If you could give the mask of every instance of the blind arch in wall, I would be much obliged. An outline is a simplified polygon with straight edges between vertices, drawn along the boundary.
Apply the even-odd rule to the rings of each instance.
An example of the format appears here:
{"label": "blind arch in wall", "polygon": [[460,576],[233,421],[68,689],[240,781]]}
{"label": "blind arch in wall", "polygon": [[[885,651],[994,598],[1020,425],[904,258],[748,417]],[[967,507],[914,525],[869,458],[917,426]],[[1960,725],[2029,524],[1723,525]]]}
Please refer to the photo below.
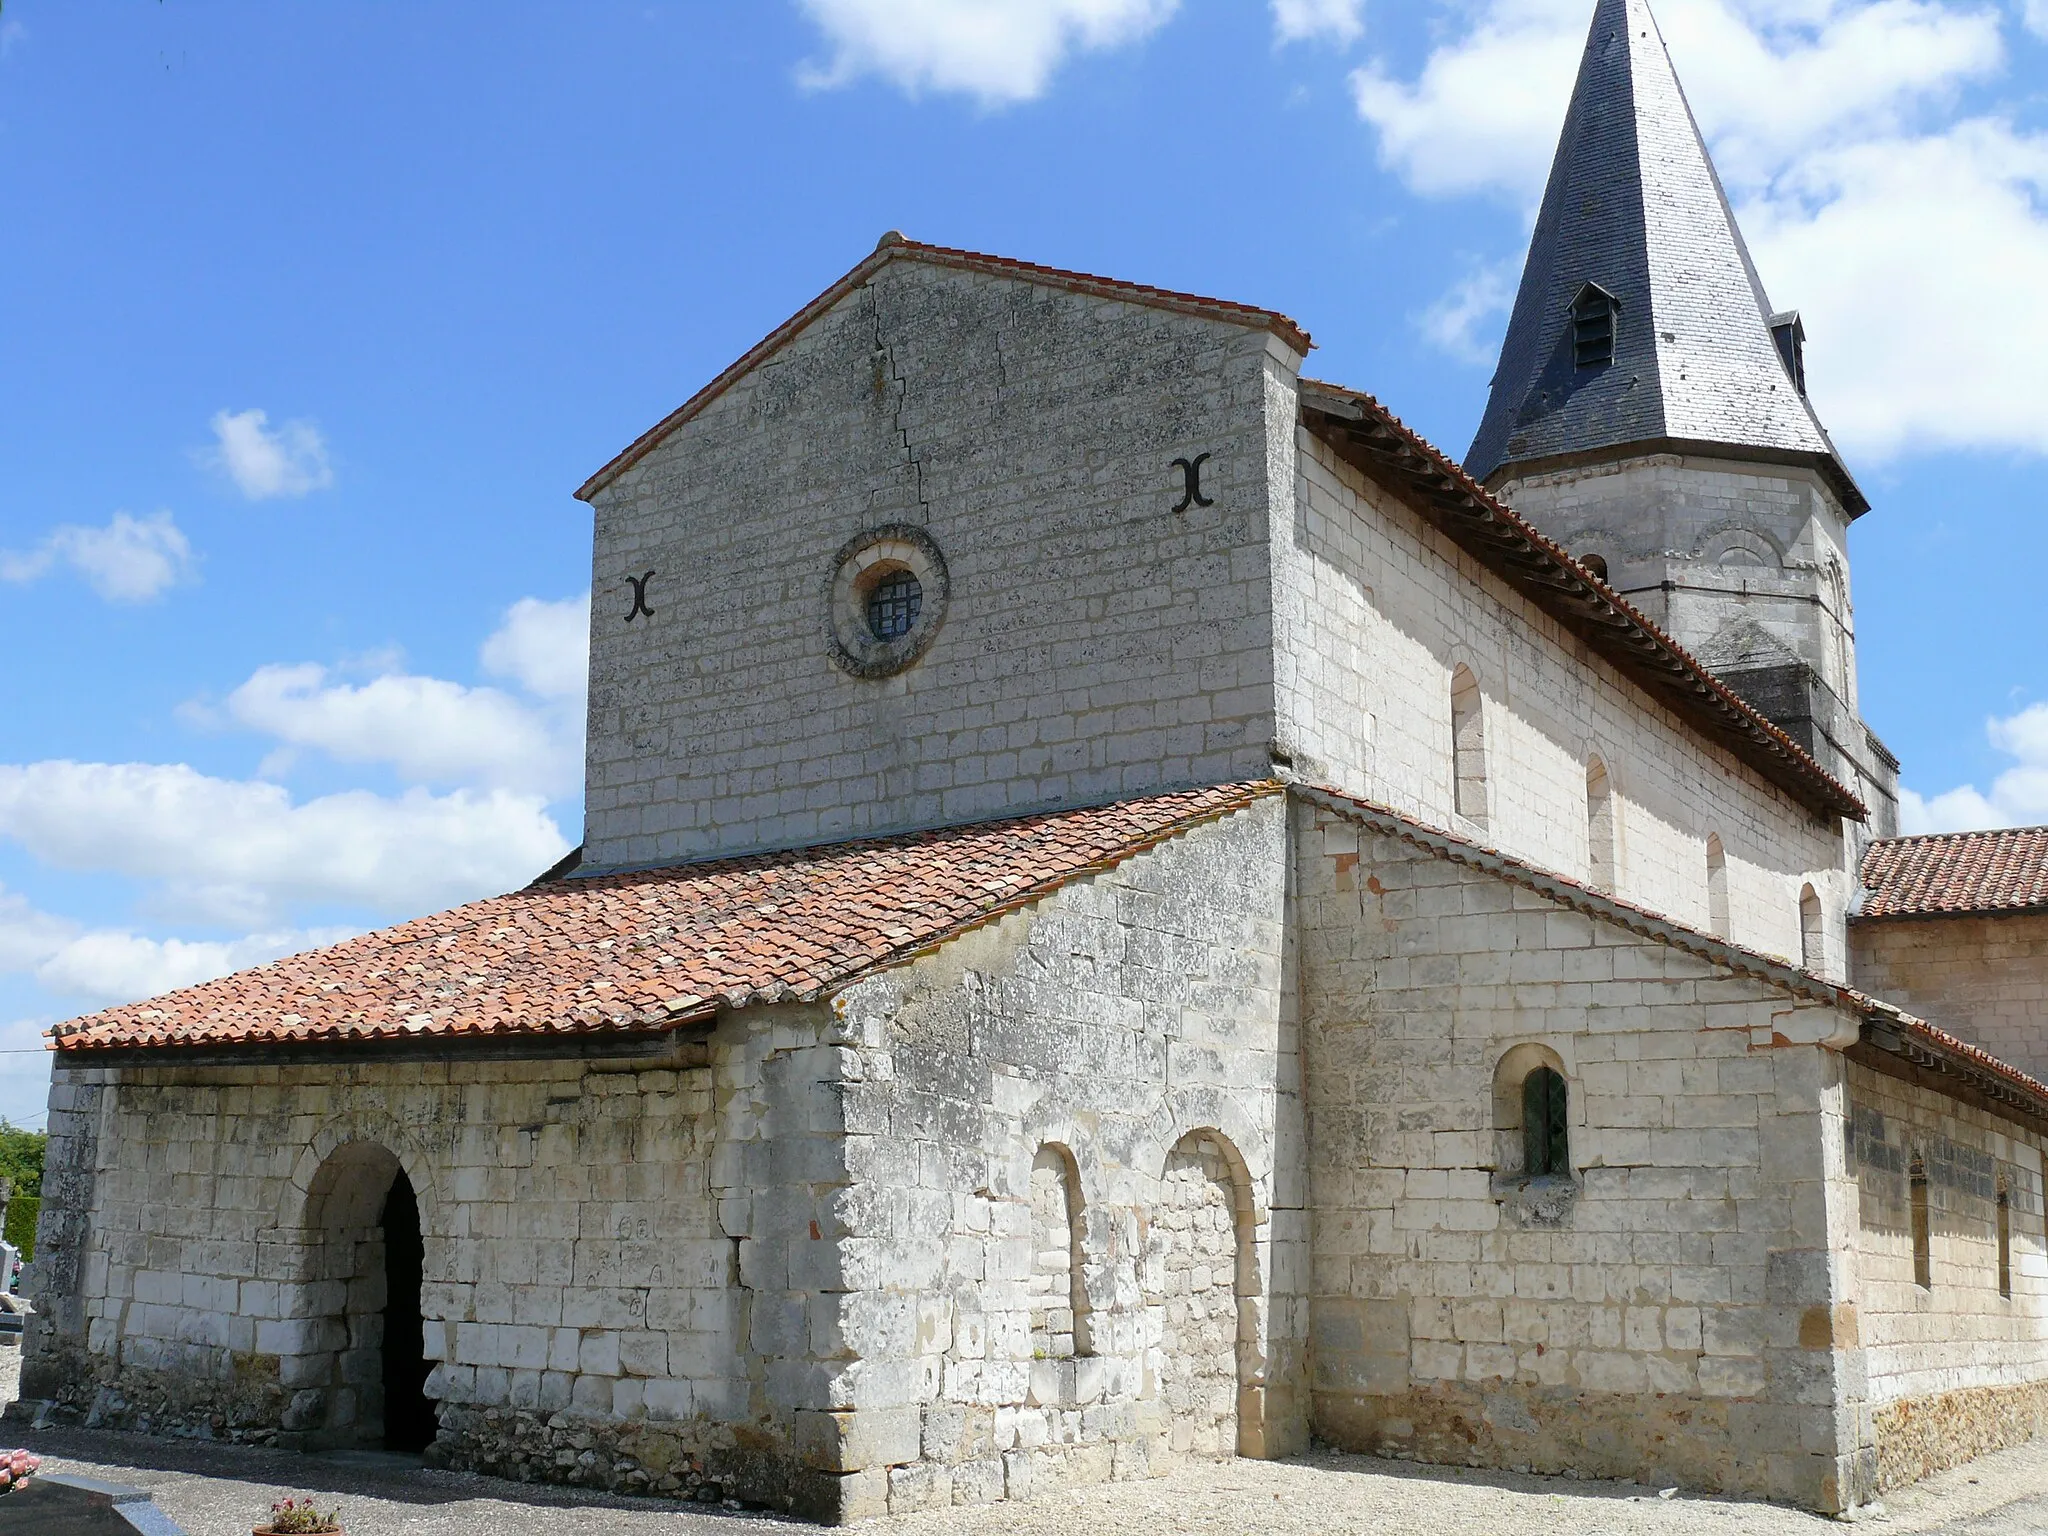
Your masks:
{"label": "blind arch in wall", "polygon": [[1459,815],[1483,829],[1487,821],[1487,770],[1482,697],[1475,675],[1467,665],[1459,664],[1453,672],[1451,686],[1454,787],[1454,808]]}
{"label": "blind arch in wall", "polygon": [[1732,938],[1727,863],[1724,845],[1718,834],[1709,833],[1706,845],[1706,867],[1709,925],[1711,934],[1724,940]]}
{"label": "blind arch in wall", "polygon": [[1617,845],[1612,781],[1604,762],[1597,754],[1590,758],[1587,771],[1588,849],[1589,882],[1593,888],[1612,893],[1617,887]]}

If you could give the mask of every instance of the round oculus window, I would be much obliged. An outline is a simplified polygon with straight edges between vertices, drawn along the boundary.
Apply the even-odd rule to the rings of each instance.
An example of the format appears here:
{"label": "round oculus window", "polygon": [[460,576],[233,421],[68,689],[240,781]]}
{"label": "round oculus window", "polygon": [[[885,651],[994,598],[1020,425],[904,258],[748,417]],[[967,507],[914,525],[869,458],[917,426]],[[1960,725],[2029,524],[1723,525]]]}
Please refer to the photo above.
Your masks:
{"label": "round oculus window", "polygon": [[835,664],[856,677],[887,677],[914,665],[932,645],[944,619],[950,587],[945,562],[936,544],[922,527],[896,523],[850,539],[836,554],[825,590],[829,652]]}

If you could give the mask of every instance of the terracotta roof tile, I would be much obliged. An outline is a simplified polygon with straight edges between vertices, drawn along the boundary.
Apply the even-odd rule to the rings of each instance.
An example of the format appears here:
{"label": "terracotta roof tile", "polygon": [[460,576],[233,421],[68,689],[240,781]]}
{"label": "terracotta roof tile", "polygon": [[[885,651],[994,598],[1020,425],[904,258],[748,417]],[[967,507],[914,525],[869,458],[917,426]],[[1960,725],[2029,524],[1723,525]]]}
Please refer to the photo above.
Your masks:
{"label": "terracotta roof tile", "polygon": [[2048,826],[1896,838],[1872,843],[1861,866],[1866,895],[1857,916],[1862,919],[1996,913],[2048,908]]}
{"label": "terracotta roof tile", "polygon": [[668,1028],[748,1003],[807,1000],[954,935],[1281,789],[1277,783],[1252,783],[1158,795],[1099,807],[636,873],[552,880],[142,1002],[76,1020],[51,1031],[57,1050],[581,1033]]}

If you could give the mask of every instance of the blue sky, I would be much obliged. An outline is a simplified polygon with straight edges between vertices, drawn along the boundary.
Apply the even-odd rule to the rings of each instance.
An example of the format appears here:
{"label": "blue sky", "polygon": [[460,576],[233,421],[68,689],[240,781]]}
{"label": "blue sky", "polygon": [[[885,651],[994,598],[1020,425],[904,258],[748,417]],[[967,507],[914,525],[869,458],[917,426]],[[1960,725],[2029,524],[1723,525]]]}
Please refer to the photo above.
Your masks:
{"label": "blue sky", "polygon": [[[39,1124],[46,1073],[36,1036],[50,1021],[523,881],[576,840],[588,514],[569,494],[588,473],[863,255],[883,230],[1282,308],[1317,337],[1309,372],[1372,390],[1454,455],[1469,442],[1591,6],[1590,0],[880,0],[411,7],[182,0],[8,0],[0,14],[0,656],[0,1049],[0,1114]],[[1865,712],[1904,761],[1920,826],[2048,820],[2048,534],[2041,490],[2048,408],[2048,0],[1662,0],[1658,12],[1778,305],[1805,310],[1813,395],[1876,504],[1852,544]]]}

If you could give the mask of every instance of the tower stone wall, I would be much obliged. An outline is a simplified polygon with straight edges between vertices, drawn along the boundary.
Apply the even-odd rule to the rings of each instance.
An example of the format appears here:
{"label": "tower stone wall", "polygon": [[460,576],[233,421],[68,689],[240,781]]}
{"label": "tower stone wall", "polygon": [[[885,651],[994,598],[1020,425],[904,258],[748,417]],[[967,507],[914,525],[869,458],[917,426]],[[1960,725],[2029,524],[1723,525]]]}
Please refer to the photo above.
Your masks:
{"label": "tower stone wall", "polygon": [[1682,453],[1622,453],[1590,464],[1527,472],[1505,471],[1494,489],[1500,497],[1579,557],[1598,557],[1613,587],[1789,734],[1871,808],[1866,837],[1889,837],[1897,832],[1898,763],[1860,718],[1848,542],[1849,516],[1826,478],[1813,468]]}

